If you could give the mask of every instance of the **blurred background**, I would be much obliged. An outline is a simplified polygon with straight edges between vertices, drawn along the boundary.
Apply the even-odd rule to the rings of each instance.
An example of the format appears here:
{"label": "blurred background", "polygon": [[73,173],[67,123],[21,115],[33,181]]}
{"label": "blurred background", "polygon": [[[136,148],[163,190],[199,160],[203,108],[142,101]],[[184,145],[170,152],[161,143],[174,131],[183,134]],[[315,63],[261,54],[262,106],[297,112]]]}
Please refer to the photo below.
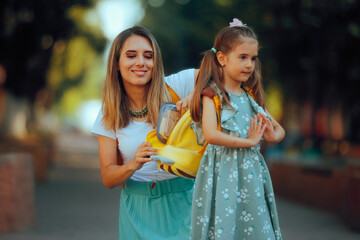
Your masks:
{"label": "blurred background", "polygon": [[119,190],[108,190],[101,182],[98,158],[97,139],[89,133],[101,106],[101,92],[106,69],[107,54],[112,41],[120,31],[137,24],[147,27],[157,39],[162,51],[166,75],[188,68],[198,68],[203,52],[211,48],[216,33],[236,17],[254,29],[258,35],[261,48],[259,54],[262,64],[264,84],[269,112],[280,122],[287,132],[285,140],[280,144],[263,146],[265,158],[268,162],[278,200],[279,216],[284,239],[360,239],[360,100],[359,96],[360,70],[360,4],[358,0],[131,0],[31,0],[1,0],[0,8],[0,239],[116,239]]}

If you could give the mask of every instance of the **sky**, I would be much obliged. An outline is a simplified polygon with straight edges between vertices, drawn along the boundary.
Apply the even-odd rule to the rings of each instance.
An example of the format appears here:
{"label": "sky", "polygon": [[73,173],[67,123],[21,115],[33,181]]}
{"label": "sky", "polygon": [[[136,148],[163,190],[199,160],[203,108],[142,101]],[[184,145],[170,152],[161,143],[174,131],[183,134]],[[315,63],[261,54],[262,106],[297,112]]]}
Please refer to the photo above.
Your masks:
{"label": "sky", "polygon": [[113,40],[117,35],[119,33],[123,30],[134,25],[134,24],[139,23],[142,19],[144,15],[144,10],[142,9],[140,0],[100,0],[97,4],[96,8],[98,11],[102,20],[102,27],[104,31],[105,35],[109,40]]}

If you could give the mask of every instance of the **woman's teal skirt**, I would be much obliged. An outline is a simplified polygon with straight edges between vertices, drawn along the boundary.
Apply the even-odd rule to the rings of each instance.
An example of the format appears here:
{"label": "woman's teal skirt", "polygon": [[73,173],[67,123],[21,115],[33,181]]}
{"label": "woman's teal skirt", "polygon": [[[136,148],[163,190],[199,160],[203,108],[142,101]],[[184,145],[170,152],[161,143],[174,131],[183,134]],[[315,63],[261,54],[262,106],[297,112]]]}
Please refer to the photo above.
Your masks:
{"label": "woman's teal skirt", "polygon": [[121,192],[120,203],[119,230],[119,240],[144,240],[148,239],[155,240],[180,240],[184,239],[188,240],[190,236],[191,206],[194,180],[177,177],[178,178],[162,181],[158,181],[153,188],[151,188],[152,182],[140,182],[129,180],[126,183],[124,188]]}

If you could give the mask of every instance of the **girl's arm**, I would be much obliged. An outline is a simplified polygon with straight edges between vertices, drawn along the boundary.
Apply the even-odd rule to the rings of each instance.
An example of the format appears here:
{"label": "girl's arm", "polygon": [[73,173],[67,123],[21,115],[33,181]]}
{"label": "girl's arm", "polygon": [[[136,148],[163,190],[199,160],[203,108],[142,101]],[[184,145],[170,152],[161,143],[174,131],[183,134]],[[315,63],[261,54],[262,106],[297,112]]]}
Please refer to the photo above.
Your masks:
{"label": "girl's arm", "polygon": [[259,123],[257,120],[257,116],[255,119],[251,119],[251,126],[249,131],[248,138],[241,138],[229,135],[218,130],[217,127],[217,123],[218,121],[216,112],[215,105],[212,98],[205,96],[202,97],[203,108],[202,119],[203,133],[206,141],[211,144],[224,146],[229,147],[242,147],[246,148],[251,147],[257,145],[261,138],[265,129],[265,124],[262,124],[262,119],[259,119]]}
{"label": "girl's arm", "polygon": [[266,128],[263,136],[266,141],[273,143],[277,143],[283,140],[285,136],[285,131],[279,123],[271,116],[269,112],[265,109],[266,113],[271,119],[271,122],[269,118],[265,117],[265,115],[261,113],[259,113],[259,117],[262,118],[266,125]]}
{"label": "girl's arm", "polygon": [[117,143],[114,139],[104,136],[100,135],[98,136],[99,150],[100,164],[102,179],[105,186],[111,189],[124,183],[132,176],[134,172],[142,167],[144,163],[151,161],[151,159],[145,156],[156,155],[157,153],[156,149],[152,148],[150,143],[144,141],[137,149],[134,159],[122,165],[117,165]]}

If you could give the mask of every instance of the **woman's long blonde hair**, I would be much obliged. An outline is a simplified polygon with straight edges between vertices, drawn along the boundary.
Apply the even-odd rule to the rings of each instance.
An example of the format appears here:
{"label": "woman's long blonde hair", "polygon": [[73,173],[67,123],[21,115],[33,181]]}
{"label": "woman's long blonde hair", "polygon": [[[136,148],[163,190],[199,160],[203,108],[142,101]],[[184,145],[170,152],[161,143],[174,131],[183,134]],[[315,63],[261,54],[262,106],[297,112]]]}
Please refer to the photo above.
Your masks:
{"label": "woman's long blonde hair", "polygon": [[[213,50],[207,50],[204,54],[200,67],[199,73],[196,81],[194,93],[191,103],[190,111],[192,119],[196,122],[201,122],[202,112],[201,92],[204,88],[209,87],[210,83],[214,82],[224,98],[223,100],[230,105],[227,92],[223,86],[223,73],[222,68],[217,59],[216,55]],[[257,37],[251,28],[244,26],[239,27],[226,27],[219,32],[215,39],[214,48],[218,51],[220,51],[225,54],[229,53],[236,45],[250,39],[257,41]],[[265,107],[265,101],[264,92],[262,86],[261,65],[260,60],[256,57],[255,68],[253,73],[246,82],[242,83],[243,87],[247,88],[253,93],[255,100],[260,106]]]}
{"label": "woman's long blonde hair", "polygon": [[103,116],[102,123],[107,130],[117,130],[125,127],[130,123],[129,102],[127,95],[125,91],[121,75],[117,67],[119,62],[120,54],[123,44],[130,36],[135,35],[142,36],[149,40],[152,46],[154,54],[153,56],[154,64],[152,71],[152,77],[148,85],[146,100],[148,107],[147,123],[149,123],[155,128],[158,118],[159,110],[162,102],[170,101],[171,97],[165,83],[163,65],[160,48],[153,35],[145,28],[141,26],[134,26],[123,31],[115,38],[111,46],[108,58],[106,76],[103,89],[103,102],[102,106]]}

